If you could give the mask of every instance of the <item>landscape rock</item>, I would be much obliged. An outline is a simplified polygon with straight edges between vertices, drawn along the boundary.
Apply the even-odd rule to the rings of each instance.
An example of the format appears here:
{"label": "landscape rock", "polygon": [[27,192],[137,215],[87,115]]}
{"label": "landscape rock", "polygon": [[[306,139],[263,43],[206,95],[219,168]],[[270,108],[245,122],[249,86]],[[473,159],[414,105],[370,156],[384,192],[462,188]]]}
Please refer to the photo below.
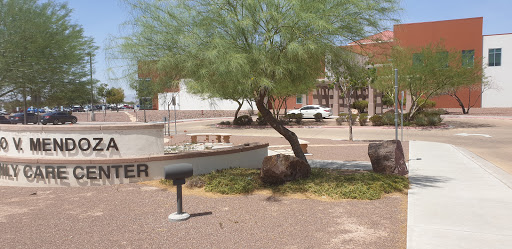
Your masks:
{"label": "landscape rock", "polygon": [[372,166],[374,172],[384,174],[394,174],[403,176],[408,174],[409,172],[406,165],[404,155],[403,148],[399,140],[389,140],[384,142],[376,143],[370,143],[368,147],[368,153]]}
{"label": "landscape rock", "polygon": [[310,177],[311,169],[310,165],[306,162],[296,157],[282,154],[276,154],[278,155],[269,156],[265,157],[262,164],[261,171],[260,175],[263,182],[269,184],[280,184],[297,179]]}

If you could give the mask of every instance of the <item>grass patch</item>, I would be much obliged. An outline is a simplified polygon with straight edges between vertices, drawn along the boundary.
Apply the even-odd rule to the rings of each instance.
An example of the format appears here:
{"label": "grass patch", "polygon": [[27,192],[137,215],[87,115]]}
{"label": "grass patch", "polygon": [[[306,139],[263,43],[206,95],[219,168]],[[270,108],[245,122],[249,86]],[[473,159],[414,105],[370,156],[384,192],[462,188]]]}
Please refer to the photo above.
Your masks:
{"label": "grass patch", "polygon": [[[248,194],[258,190],[270,190],[276,194],[309,194],[321,197],[325,196],[335,199],[347,199],[370,200],[380,199],[385,194],[396,192],[402,192],[409,188],[409,182],[406,177],[393,175],[383,175],[371,172],[362,171],[344,170],[325,169],[313,168],[310,178],[288,182],[282,185],[265,185],[260,179],[260,171],[256,169],[233,168],[213,172],[205,175],[195,176],[187,179],[186,187],[204,187],[205,191],[229,195],[238,194]],[[172,185],[172,181],[162,180],[161,183],[167,185]]]}

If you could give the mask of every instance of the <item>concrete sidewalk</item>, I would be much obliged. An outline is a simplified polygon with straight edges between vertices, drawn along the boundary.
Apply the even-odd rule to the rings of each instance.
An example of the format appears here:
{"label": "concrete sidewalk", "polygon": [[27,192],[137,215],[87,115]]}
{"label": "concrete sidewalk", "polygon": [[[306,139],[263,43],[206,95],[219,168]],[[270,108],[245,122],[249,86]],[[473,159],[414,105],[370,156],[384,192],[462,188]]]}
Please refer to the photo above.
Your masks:
{"label": "concrete sidewalk", "polygon": [[512,248],[512,176],[499,168],[468,151],[448,144],[430,142],[410,141],[410,150],[409,177],[411,184],[408,196],[407,249],[427,248]]}

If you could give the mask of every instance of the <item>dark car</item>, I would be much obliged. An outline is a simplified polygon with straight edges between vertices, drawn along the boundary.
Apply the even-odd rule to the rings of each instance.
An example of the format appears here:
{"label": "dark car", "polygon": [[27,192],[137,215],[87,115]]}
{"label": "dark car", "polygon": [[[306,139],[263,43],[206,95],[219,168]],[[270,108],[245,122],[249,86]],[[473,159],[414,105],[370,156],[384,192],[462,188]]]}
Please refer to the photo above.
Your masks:
{"label": "dark car", "polygon": [[[20,123],[24,123],[24,113],[17,113],[10,116],[9,117],[10,122],[14,124]],[[27,115],[27,124],[30,123],[38,124],[38,115],[34,113],[26,113]]]}
{"label": "dark car", "polygon": [[45,125],[48,123],[52,123],[55,125],[60,124],[58,123],[64,124],[67,122],[73,123],[73,124],[77,122],[77,117],[69,114],[65,112],[53,112],[45,114],[44,114],[41,121],[42,124]]}
{"label": "dark car", "polygon": [[12,124],[11,121],[4,116],[0,116],[0,124]]}

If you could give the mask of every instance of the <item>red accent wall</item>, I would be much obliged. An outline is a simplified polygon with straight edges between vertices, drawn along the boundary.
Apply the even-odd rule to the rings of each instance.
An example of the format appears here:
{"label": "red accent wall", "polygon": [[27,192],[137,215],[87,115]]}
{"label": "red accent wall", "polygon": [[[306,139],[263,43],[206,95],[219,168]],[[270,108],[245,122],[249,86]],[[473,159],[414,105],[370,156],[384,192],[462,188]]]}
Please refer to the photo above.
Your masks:
{"label": "red accent wall", "polygon": [[[482,34],[483,18],[481,17],[473,18],[441,21],[395,25],[394,30],[395,40],[400,46],[414,48],[419,48],[432,43],[436,43],[442,41],[445,46],[449,49],[455,49],[459,51],[466,50],[475,50],[475,63],[477,63],[477,58],[482,58],[483,38]],[[442,96],[431,99],[436,102],[436,107],[441,108],[458,108],[459,106],[455,99],[449,96]],[[481,98],[480,98],[481,86],[476,89],[471,91],[471,103],[478,99],[477,104],[473,107],[481,107]],[[466,104],[469,97],[469,93],[468,89],[464,89],[458,92],[458,95],[463,97]]]}

